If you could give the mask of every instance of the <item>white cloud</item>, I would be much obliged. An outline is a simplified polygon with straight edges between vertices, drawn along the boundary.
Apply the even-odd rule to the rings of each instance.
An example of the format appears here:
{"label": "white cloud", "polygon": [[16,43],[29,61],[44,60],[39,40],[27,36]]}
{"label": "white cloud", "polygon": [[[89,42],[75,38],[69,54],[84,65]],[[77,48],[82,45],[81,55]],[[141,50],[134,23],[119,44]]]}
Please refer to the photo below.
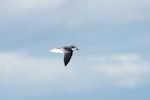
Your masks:
{"label": "white cloud", "polygon": [[5,6],[5,9],[8,10],[15,12],[21,11],[19,12],[25,11],[29,11],[29,12],[33,10],[36,10],[37,8],[40,9],[38,8],[48,7],[48,5],[50,9],[54,8],[53,9],[58,7],[62,5],[66,0],[12,0],[14,1],[10,0],[5,0],[7,1],[1,1],[1,3],[5,5],[2,6]]}
{"label": "white cloud", "polygon": [[[43,19],[45,18],[41,17],[44,13],[45,16],[48,16],[50,12],[51,15],[56,9],[56,11],[64,4],[66,0],[12,0],[14,1],[10,0],[2,0],[4,1],[0,1],[0,4],[2,4],[0,8],[3,13],[1,16],[1,17],[0,21],[3,22],[19,22],[26,21],[26,20],[31,18],[34,19]],[[56,17],[55,15],[54,19]]]}
{"label": "white cloud", "polygon": [[[6,1],[0,1],[1,5],[2,3],[4,5],[0,7],[1,9],[5,9],[1,11],[5,12],[3,16],[5,15],[6,18],[11,16],[12,17],[17,17],[16,20],[20,16],[28,16],[44,19],[48,21],[49,22],[64,23],[69,26],[77,26],[81,24],[92,23],[126,23],[141,20],[146,20],[150,18],[149,10],[150,8],[150,2],[147,0],[142,1],[132,0],[96,0],[90,1],[82,0],[75,0],[77,1],[69,0],[17,0],[13,1],[9,0],[4,0]],[[23,18],[24,21],[24,17]]]}
{"label": "white cloud", "polygon": [[[57,59],[58,58],[41,58],[33,57],[25,53],[0,53],[0,69],[1,77],[0,75],[1,82],[1,86],[7,87],[11,87],[11,86],[15,87],[18,86],[23,88],[24,86],[29,87],[40,87],[40,86],[46,89],[49,88],[55,88],[55,90],[60,90],[73,92],[73,91],[93,89],[103,87],[127,87],[129,88],[136,87],[143,84],[143,83],[147,82],[147,77],[149,77],[150,67],[149,68],[149,63],[142,61],[142,60],[139,55],[135,54],[118,54],[109,55],[103,55],[95,56],[95,58],[90,56],[83,57],[83,56],[76,59],[76,56],[72,58],[72,59],[68,66],[64,68],[63,63],[61,57]],[[117,58],[118,60],[115,59]]]}
{"label": "white cloud", "polygon": [[140,58],[139,55],[135,54],[130,55],[132,54],[115,54],[110,56],[112,60],[117,61],[136,61]]}

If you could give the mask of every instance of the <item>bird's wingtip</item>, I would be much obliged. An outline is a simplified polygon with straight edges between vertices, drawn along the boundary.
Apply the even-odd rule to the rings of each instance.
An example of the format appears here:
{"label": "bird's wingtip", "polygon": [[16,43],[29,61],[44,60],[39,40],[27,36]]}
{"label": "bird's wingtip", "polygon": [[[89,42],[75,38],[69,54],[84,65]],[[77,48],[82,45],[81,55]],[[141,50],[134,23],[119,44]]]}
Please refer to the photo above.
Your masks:
{"label": "bird's wingtip", "polygon": [[65,62],[64,64],[65,68],[67,65]]}

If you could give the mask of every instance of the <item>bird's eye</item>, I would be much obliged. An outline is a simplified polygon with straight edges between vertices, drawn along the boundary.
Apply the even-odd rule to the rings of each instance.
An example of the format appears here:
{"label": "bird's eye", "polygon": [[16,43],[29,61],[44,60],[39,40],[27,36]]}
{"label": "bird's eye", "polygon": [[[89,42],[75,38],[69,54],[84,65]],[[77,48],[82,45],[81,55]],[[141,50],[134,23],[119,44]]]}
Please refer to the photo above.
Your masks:
{"label": "bird's eye", "polygon": [[72,48],[75,48],[73,45]]}

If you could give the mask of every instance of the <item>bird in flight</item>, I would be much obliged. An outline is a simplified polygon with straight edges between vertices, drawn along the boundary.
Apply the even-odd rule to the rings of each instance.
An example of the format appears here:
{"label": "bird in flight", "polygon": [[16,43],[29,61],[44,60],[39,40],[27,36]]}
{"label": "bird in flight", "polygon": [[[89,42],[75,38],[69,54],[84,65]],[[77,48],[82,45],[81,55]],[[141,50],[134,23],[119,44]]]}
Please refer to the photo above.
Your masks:
{"label": "bird in flight", "polygon": [[68,46],[66,46],[55,48],[51,50],[48,51],[58,53],[63,53],[64,55],[64,65],[66,66],[69,62],[73,54],[74,49],[75,50],[79,50],[76,46],[72,45]]}

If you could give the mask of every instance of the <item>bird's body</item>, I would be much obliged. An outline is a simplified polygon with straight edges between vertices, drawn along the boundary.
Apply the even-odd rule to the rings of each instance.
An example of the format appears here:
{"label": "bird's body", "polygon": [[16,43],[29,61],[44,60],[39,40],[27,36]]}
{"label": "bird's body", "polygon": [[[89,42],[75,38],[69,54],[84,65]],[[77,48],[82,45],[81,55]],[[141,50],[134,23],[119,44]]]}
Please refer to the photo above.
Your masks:
{"label": "bird's body", "polygon": [[60,53],[64,53],[64,62],[65,66],[68,64],[73,54],[73,50],[78,50],[78,48],[72,45],[70,46],[65,46],[57,48],[55,48],[49,51],[51,52]]}

